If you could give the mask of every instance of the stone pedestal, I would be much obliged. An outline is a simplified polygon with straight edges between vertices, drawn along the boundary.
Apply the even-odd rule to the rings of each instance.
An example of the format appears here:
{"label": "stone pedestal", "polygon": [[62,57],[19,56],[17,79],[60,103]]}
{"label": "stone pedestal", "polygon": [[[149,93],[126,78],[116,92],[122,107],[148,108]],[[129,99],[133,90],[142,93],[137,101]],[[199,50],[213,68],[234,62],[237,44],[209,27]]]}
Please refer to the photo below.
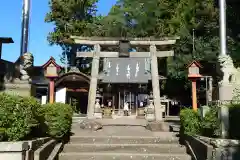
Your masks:
{"label": "stone pedestal", "polygon": [[228,106],[224,105],[227,104],[232,100],[233,96],[234,85],[232,84],[226,83],[222,83],[220,84],[219,85],[219,99],[221,104],[219,110],[219,117],[221,121],[221,136],[222,138],[226,138],[228,137],[229,125],[229,111]]}
{"label": "stone pedestal", "polygon": [[[145,116],[146,120],[150,122],[153,121],[157,120],[156,119],[155,114],[155,106],[154,106],[152,98],[149,100],[150,102],[149,106],[144,109],[146,109],[145,112],[146,113]],[[152,97],[151,94],[150,97]]]}
{"label": "stone pedestal", "polygon": [[3,92],[9,94],[14,95],[25,96],[23,97],[31,96],[31,83],[30,85],[28,81],[26,81],[16,80],[12,83],[9,82],[5,83],[5,88]]}
{"label": "stone pedestal", "polygon": [[220,83],[219,86],[219,100],[222,101],[231,101],[233,97],[234,86],[233,84],[225,83]]}
{"label": "stone pedestal", "polygon": [[147,107],[146,110],[146,112],[145,119],[150,122],[153,121],[155,121],[155,112],[154,108]]}
{"label": "stone pedestal", "polygon": [[221,121],[221,137],[224,138],[228,138],[229,132],[229,107],[223,104],[223,105],[220,106],[220,110],[219,113],[221,114],[219,114]]}
{"label": "stone pedestal", "polygon": [[102,113],[101,109],[97,109],[99,110],[95,111],[94,116],[96,119],[102,119]]}
{"label": "stone pedestal", "polygon": [[169,130],[169,125],[166,123],[162,121],[158,121],[154,122],[150,122],[146,125],[146,129],[147,129],[154,132],[169,132],[170,128]]}

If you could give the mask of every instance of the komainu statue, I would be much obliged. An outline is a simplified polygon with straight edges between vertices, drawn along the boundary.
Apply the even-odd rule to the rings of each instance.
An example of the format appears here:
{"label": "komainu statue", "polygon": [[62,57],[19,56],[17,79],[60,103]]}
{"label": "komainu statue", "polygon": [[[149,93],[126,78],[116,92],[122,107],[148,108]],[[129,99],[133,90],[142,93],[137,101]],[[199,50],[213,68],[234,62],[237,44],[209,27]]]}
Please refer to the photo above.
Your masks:
{"label": "komainu statue", "polygon": [[220,84],[225,84],[234,86],[233,87],[232,96],[232,100],[236,101],[233,103],[240,103],[240,68],[236,68],[233,63],[232,58],[228,55],[222,55],[224,56],[219,56],[219,62],[221,67],[221,71],[224,73],[222,81],[220,81]]}
{"label": "komainu statue", "polygon": [[229,84],[233,82],[234,81],[233,78],[236,71],[236,69],[233,64],[232,58],[228,55],[220,55],[219,57],[219,61],[221,69],[221,70],[223,73],[223,78],[221,82],[220,80],[220,84]]}
{"label": "komainu statue", "polygon": [[21,61],[20,67],[20,71],[21,77],[20,79],[24,81],[29,81],[30,79],[30,77],[28,73],[29,68],[33,67],[33,65],[34,59],[32,54],[28,52],[24,54],[23,55]]}

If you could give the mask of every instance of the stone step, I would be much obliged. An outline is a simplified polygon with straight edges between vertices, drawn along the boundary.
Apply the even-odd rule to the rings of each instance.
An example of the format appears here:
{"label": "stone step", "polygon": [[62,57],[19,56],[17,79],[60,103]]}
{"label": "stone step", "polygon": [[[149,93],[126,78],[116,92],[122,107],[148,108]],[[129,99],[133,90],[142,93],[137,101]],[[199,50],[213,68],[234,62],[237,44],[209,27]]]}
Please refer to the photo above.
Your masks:
{"label": "stone step", "polygon": [[186,153],[186,148],[177,144],[66,144],[64,147],[64,148],[63,152],[67,153],[68,152],[88,152],[107,153],[152,153],[171,153],[175,154],[179,153]]}
{"label": "stone step", "polygon": [[96,153],[88,152],[82,153],[76,152],[78,153],[69,152],[71,153],[61,153],[59,156],[59,160],[154,160],[152,159],[161,160],[191,160],[191,158],[189,155],[185,154],[153,154],[135,153],[136,154],[130,153],[122,153],[118,154],[114,153]]}
{"label": "stone step", "polygon": [[172,124],[171,126],[170,124],[170,131],[175,132],[180,132],[180,125],[176,125]]}
{"label": "stone step", "polygon": [[179,143],[179,139],[178,137],[170,136],[152,137],[154,136],[149,137],[139,136],[71,136],[70,143],[71,144],[92,144],[92,143],[97,144],[174,144]]}
{"label": "stone step", "polygon": [[74,116],[72,118],[72,122],[75,123],[79,123],[86,119],[86,117]]}

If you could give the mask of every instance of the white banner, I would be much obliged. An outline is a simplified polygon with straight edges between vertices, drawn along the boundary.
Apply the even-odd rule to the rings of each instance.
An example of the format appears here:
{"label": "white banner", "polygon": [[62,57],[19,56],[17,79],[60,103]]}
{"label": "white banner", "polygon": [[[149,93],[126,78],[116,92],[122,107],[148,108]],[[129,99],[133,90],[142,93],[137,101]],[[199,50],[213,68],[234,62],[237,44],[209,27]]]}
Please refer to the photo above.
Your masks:
{"label": "white banner", "polygon": [[60,103],[64,103],[65,105],[66,101],[66,88],[57,88],[56,91],[55,98],[55,102]]}
{"label": "white banner", "polygon": [[42,105],[47,103],[47,96],[42,96],[41,99],[41,103]]}

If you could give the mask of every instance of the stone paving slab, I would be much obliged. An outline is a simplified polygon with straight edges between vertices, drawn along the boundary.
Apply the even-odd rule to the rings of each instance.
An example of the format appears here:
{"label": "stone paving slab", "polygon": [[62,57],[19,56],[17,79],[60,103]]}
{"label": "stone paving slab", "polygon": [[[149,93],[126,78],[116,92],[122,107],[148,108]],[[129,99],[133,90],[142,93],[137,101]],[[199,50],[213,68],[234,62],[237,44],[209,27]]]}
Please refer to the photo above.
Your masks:
{"label": "stone paving slab", "polygon": [[[73,135],[78,136],[82,136],[86,135],[93,136],[163,136],[170,135],[168,136],[173,136],[177,135],[169,132],[152,132],[146,129],[145,126],[146,126],[148,122],[144,119],[134,119],[131,117],[121,117],[123,118],[111,119],[95,119],[95,120],[103,125],[103,129],[95,131],[86,130],[80,129],[80,127],[79,123],[80,123],[85,119],[81,118],[80,117],[78,122],[73,123],[72,127],[72,131]],[[178,118],[174,117],[175,118],[174,120]],[[174,118],[169,118],[172,119]]]}
{"label": "stone paving slab", "polygon": [[131,117],[122,117],[124,118],[108,119],[97,119],[95,120],[103,125],[103,126],[112,125],[117,126],[115,125],[131,126],[146,126],[147,122],[145,119],[135,119]]}
{"label": "stone paving slab", "polygon": [[103,129],[95,131],[80,129],[80,128],[79,124],[74,124],[71,131],[73,134],[73,136],[160,136],[162,137],[167,136],[169,137],[176,136],[176,133],[168,132],[152,132],[146,129],[142,126],[103,126]]}
{"label": "stone paving slab", "polygon": [[75,153],[69,152],[71,153],[62,153],[59,158],[61,160],[191,160],[191,158],[189,155],[179,154],[149,154],[139,153],[135,154],[131,153],[123,153],[119,154],[113,153],[91,153],[93,152],[85,153]]}

